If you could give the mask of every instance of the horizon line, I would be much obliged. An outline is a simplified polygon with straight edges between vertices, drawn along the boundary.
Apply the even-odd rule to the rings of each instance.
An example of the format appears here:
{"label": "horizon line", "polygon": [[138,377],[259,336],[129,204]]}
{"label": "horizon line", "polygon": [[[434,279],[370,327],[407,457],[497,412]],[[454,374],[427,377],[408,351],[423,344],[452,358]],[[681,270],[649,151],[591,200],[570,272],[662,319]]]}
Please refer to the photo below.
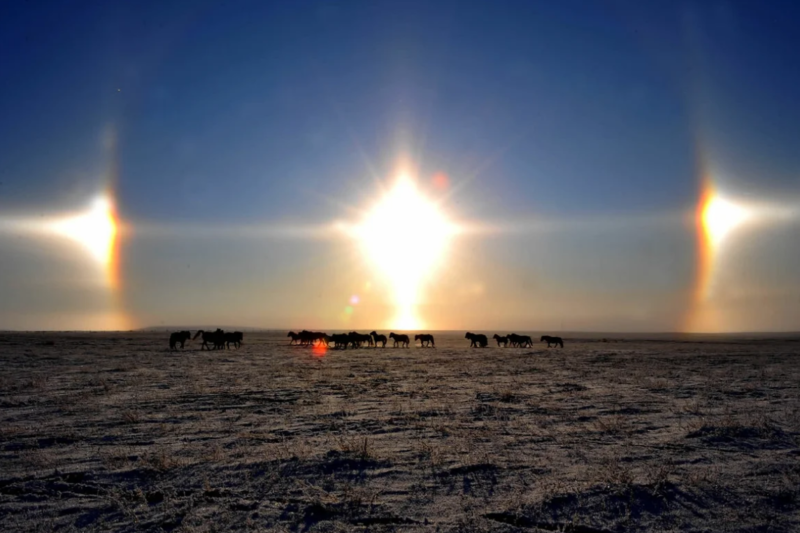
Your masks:
{"label": "horizon line", "polygon": [[[552,329],[548,330],[528,329],[515,329],[521,332],[545,332],[565,334],[622,335],[674,335],[697,336],[718,336],[733,335],[737,336],[750,335],[779,335],[786,336],[795,335],[800,336],[800,330],[766,330],[758,331],[750,330],[715,332],[652,331],[595,330],[564,330]],[[84,330],[74,329],[8,329],[0,328],[0,333],[144,333],[149,332],[186,329],[191,330],[203,330],[203,327],[165,325],[163,326],[149,326],[132,329],[88,329]],[[497,328],[489,329],[468,328],[450,329],[413,329],[371,328],[375,331],[382,330],[403,332],[420,331],[427,331],[447,333],[463,332],[467,331],[484,332],[514,330],[509,328],[501,329]],[[237,326],[227,325],[226,328],[249,330],[256,332],[286,332],[293,330],[290,328],[245,326],[241,325]],[[320,328],[335,331],[343,330],[348,328]],[[369,328],[354,328],[358,329],[371,329]]]}

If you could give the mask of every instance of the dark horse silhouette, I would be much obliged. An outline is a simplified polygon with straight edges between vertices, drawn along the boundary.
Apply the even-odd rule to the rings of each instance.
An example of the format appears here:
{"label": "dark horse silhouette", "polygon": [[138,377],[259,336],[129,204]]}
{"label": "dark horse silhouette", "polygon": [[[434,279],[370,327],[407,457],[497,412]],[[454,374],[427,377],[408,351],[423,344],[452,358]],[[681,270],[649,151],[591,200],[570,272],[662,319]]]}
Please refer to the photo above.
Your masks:
{"label": "dark horse silhouette", "polygon": [[353,348],[360,348],[363,343],[365,343],[369,346],[373,346],[373,336],[365,334],[360,334],[354,331],[353,331],[348,334]]}
{"label": "dark horse silhouette", "polygon": [[533,342],[531,337],[526,335],[520,337],[519,347],[531,347],[533,346]]}
{"label": "dark horse silhouette", "polygon": [[191,339],[191,335],[190,331],[182,331],[178,332],[175,332],[171,334],[169,339],[170,349],[173,350],[177,349],[176,346],[180,342],[180,348],[184,348],[184,343],[190,339]]}
{"label": "dark horse silhouette", "polygon": [[421,347],[429,346],[430,347],[435,347],[434,337],[430,334],[416,334],[415,337],[415,341],[419,340]]}
{"label": "dark horse silhouette", "polygon": [[471,340],[470,347],[486,347],[488,344],[488,340],[485,334],[476,334],[469,332],[465,333],[465,338]]}
{"label": "dark horse silhouette", "polygon": [[378,335],[376,331],[372,331],[370,334],[373,340],[374,346],[375,344],[376,348],[379,342],[381,343],[381,347],[385,348],[387,342],[387,338],[386,335],[379,334]]}
{"label": "dark horse silhouette", "polygon": [[553,345],[560,346],[562,349],[564,346],[563,339],[560,337],[543,335],[540,340],[542,342],[547,342],[549,349]]}
{"label": "dark horse silhouette", "polygon": [[197,339],[199,335],[202,336],[201,350],[206,349],[211,350],[210,345],[213,344],[215,349],[223,349],[225,345],[225,336],[224,331],[218,328],[215,332],[207,332],[203,330],[198,330],[193,339]]}
{"label": "dark horse silhouette", "polygon": [[514,333],[510,333],[508,337],[509,342],[512,347],[532,347],[533,343],[532,338],[526,335],[518,335]]}
{"label": "dark horse silhouette", "polygon": [[404,334],[398,334],[391,332],[389,338],[394,340],[394,347],[398,347],[398,343],[402,347],[408,348],[410,343],[410,339],[408,335]]}
{"label": "dark horse silhouette", "polygon": [[334,334],[330,336],[332,341],[334,342],[334,347],[337,348],[346,349],[350,341],[350,336],[347,334]]}
{"label": "dark horse silhouette", "polygon": [[243,340],[243,333],[238,331],[234,332],[230,332],[224,333],[224,338],[227,348],[230,348],[230,345],[232,342],[237,349],[240,347]]}
{"label": "dark horse silhouette", "polygon": [[291,330],[286,336],[291,338],[290,345],[295,344],[306,346],[312,345],[316,343],[323,343],[327,345],[327,335],[322,332],[313,332],[306,330],[302,330],[299,334]]}
{"label": "dark horse silhouette", "polygon": [[497,345],[500,346],[507,347],[509,340],[508,336],[502,336],[502,337],[497,334],[494,334],[493,339],[497,340]]}

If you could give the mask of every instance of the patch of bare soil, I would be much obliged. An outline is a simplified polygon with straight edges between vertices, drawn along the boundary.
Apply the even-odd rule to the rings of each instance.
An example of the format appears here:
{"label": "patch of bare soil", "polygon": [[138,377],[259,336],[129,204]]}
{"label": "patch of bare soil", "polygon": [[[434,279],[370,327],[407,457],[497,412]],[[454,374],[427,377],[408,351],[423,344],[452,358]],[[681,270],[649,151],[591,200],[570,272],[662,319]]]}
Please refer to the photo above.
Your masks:
{"label": "patch of bare soil", "polygon": [[184,352],[168,352],[166,334],[117,333],[113,334],[0,334],[0,530],[5,531],[440,531],[554,531],[584,533],[636,531],[800,531],[800,366],[797,341],[785,340],[705,342],[567,340],[566,349],[470,349],[461,335],[437,335],[437,348],[331,350],[321,356],[310,349],[288,346],[283,335],[247,334],[240,350],[205,352],[192,342]]}

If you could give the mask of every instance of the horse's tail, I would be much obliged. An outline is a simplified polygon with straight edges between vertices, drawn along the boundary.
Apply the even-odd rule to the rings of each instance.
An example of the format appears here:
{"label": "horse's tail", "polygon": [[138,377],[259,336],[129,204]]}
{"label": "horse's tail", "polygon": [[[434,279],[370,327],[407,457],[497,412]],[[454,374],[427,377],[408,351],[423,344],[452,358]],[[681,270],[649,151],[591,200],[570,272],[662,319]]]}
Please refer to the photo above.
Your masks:
{"label": "horse's tail", "polygon": [[200,335],[204,333],[204,330],[198,330],[194,337],[193,336],[193,340],[198,338]]}

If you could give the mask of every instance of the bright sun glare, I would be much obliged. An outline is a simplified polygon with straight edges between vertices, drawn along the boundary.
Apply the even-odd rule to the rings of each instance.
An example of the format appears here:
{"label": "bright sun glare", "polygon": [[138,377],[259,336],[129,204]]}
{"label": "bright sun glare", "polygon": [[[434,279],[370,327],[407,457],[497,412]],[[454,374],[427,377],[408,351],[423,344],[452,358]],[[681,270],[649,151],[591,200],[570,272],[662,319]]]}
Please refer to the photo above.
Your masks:
{"label": "bright sun glare", "polygon": [[387,278],[393,289],[397,315],[391,325],[399,329],[416,329],[423,326],[416,312],[416,307],[422,300],[424,284],[443,263],[451,237],[455,232],[455,227],[439,210],[436,205],[421,194],[410,177],[403,175],[379,202],[370,209],[356,229],[356,234],[363,249],[379,272]]}
{"label": "bright sun glare", "polygon": [[703,209],[702,216],[703,226],[710,242],[714,246],[720,245],[726,237],[732,231],[751,218],[751,212],[742,206],[722,198],[715,194],[708,200]]}
{"label": "bright sun glare", "polygon": [[79,243],[85,247],[94,259],[104,266],[108,265],[112,261],[114,248],[114,244],[117,233],[117,225],[111,200],[106,195],[96,198],[87,212],[59,220],[53,223],[52,229],[55,233],[71,239]]}

